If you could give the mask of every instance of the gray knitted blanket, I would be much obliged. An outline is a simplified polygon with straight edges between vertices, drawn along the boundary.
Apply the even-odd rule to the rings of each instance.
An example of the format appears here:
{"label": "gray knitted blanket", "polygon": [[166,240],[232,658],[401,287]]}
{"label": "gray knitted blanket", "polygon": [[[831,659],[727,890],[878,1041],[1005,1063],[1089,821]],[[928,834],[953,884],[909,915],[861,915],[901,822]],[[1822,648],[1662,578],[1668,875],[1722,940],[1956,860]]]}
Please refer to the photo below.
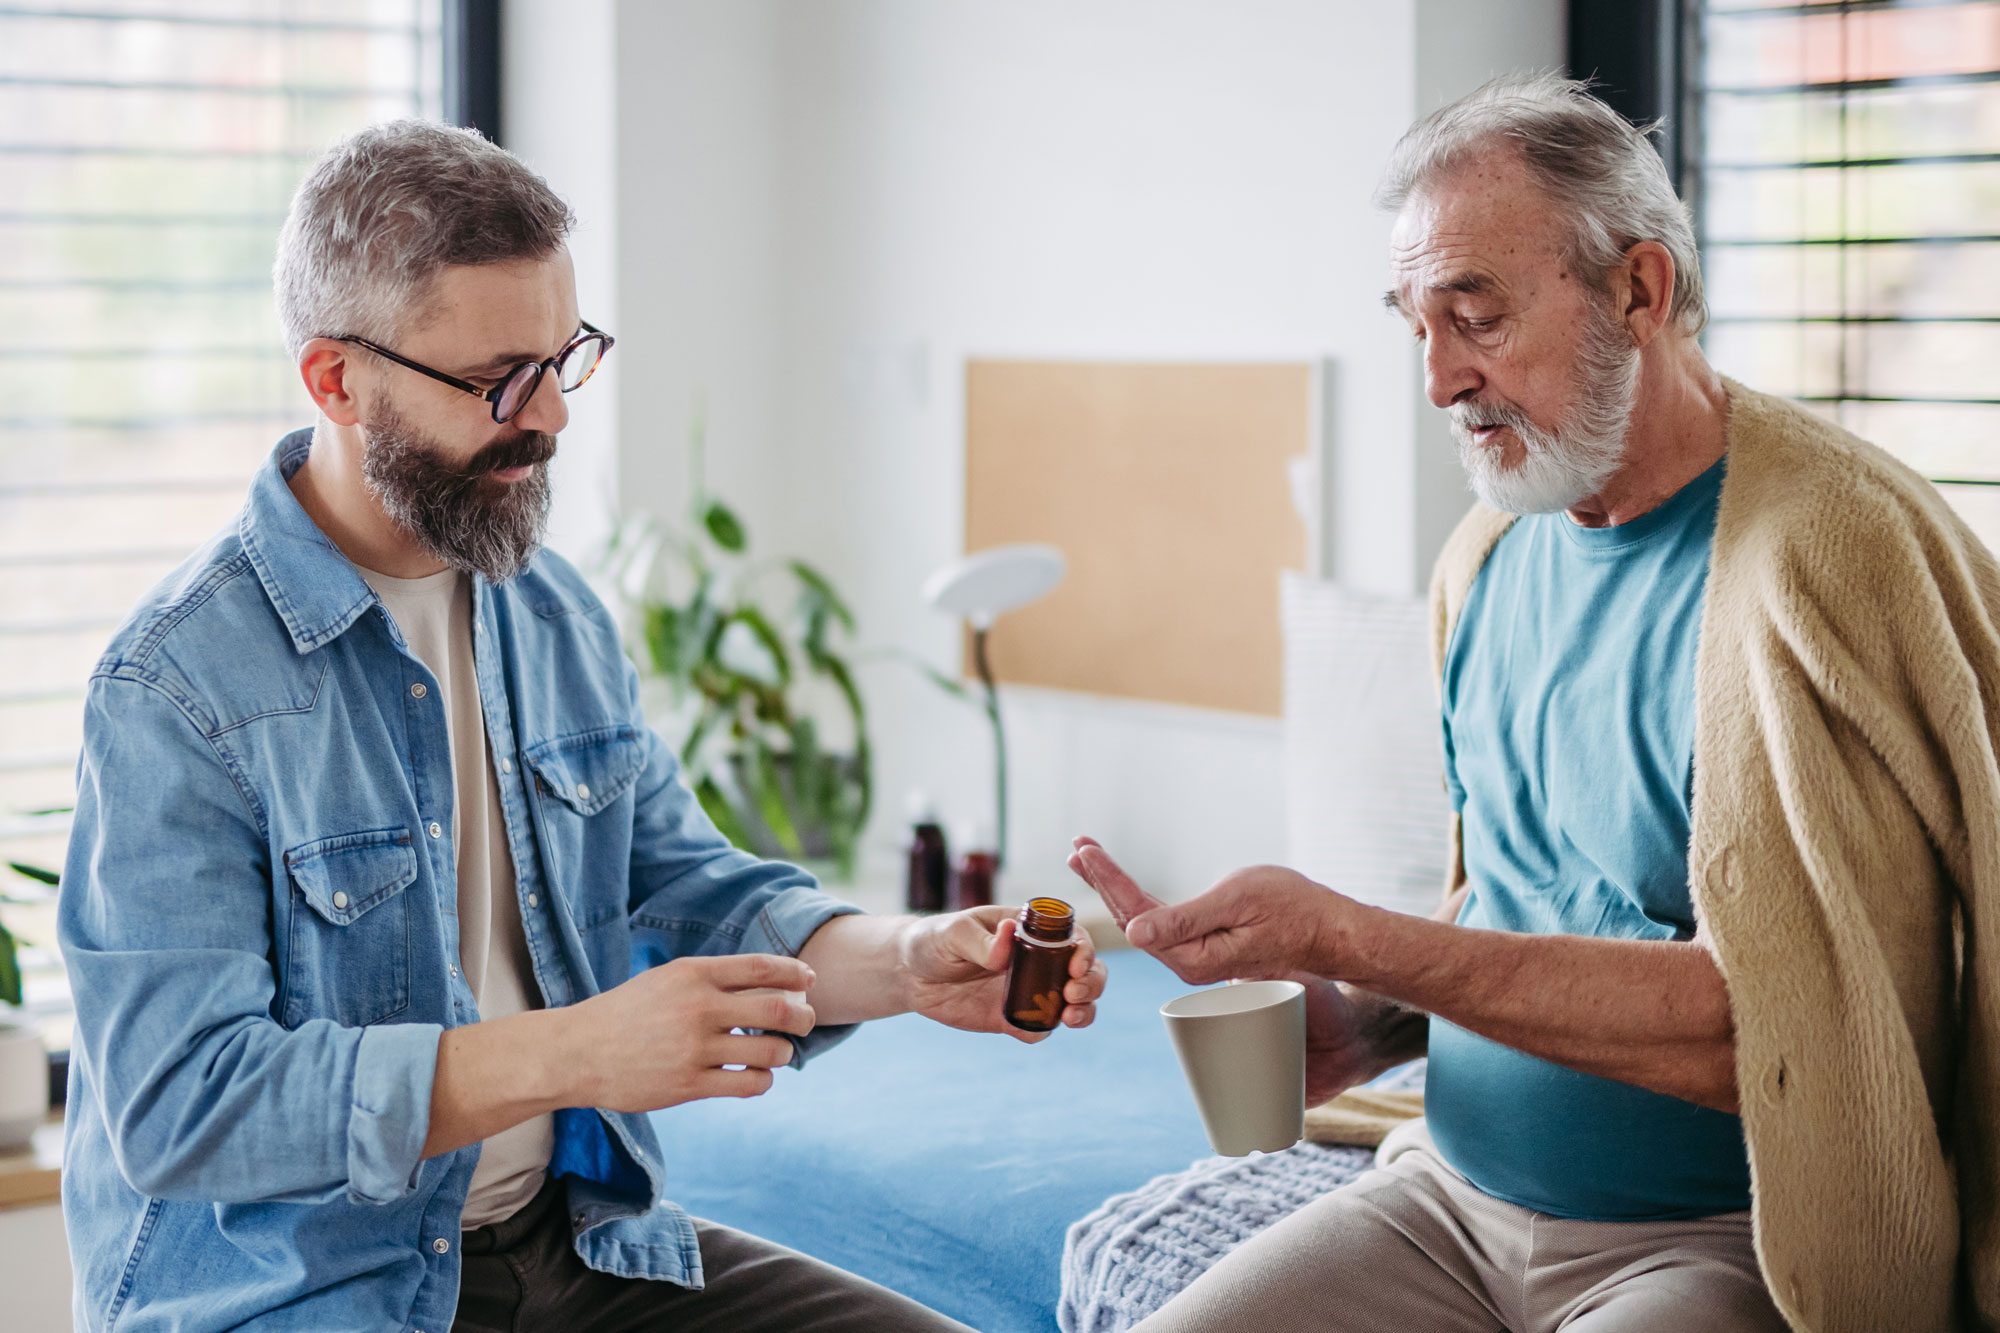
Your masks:
{"label": "gray knitted blanket", "polygon": [[[1312,1200],[1355,1179],[1375,1163],[1373,1149],[1303,1143],[1285,1152],[1202,1159],[1180,1172],[1159,1176],[1132,1192],[1115,1196],[1069,1228],[1065,1243],[1058,1321],[1062,1333],[1122,1333],[1153,1313],[1231,1250]],[[1422,1087],[1423,1061],[1379,1079],[1377,1087]]]}

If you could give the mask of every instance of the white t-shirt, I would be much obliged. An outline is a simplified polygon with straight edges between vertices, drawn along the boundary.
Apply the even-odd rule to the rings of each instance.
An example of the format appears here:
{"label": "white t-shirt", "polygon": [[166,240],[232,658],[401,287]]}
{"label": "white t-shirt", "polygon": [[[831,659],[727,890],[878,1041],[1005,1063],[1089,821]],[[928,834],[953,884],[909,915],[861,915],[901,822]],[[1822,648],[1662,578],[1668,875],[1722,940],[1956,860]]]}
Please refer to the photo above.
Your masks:
{"label": "white t-shirt", "polygon": [[[453,834],[457,865],[457,901],[461,970],[484,1020],[542,1007],[522,927],[514,866],[503,819],[476,678],[470,580],[456,569],[417,579],[397,579],[365,569],[359,572],[382,600],[416,656],[435,676],[447,725],[453,760]],[[543,1183],[553,1148],[553,1117],[544,1114],[484,1140],[460,1224],[467,1230],[509,1217],[534,1196]]]}

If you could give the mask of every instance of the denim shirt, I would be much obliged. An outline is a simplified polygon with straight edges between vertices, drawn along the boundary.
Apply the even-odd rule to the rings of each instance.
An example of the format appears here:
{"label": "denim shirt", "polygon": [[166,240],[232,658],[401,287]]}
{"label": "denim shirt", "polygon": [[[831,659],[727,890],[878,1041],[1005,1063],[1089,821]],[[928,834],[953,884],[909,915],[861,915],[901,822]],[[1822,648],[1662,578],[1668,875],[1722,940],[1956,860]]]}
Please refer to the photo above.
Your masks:
{"label": "denim shirt", "polygon": [[[60,938],[76,1001],[63,1189],[79,1329],[449,1329],[458,1299],[460,1219],[479,1146],[422,1159],[440,1034],[480,1018],[459,968],[451,754],[439,689],[370,588],[297,503],[286,482],[310,451],[310,431],[287,435],[257,476],[242,515],[153,591],[117,632],[89,681],[74,827],[60,898]],[[800,870],[733,850],[678,779],[675,758],[641,718],[636,680],[611,617],[570,565],[548,551],[504,585],[474,577],[476,669],[533,973],[548,1007],[571,1005],[677,956],[797,951],[820,925],[846,910]],[[563,1178],[577,1254],[597,1271],[699,1287],[701,1260],[690,1218],[662,1197],[661,1153],[647,1115],[588,1109],[557,1111],[550,1176]],[[823,1028],[799,1043],[797,1064],[849,1031]]]}

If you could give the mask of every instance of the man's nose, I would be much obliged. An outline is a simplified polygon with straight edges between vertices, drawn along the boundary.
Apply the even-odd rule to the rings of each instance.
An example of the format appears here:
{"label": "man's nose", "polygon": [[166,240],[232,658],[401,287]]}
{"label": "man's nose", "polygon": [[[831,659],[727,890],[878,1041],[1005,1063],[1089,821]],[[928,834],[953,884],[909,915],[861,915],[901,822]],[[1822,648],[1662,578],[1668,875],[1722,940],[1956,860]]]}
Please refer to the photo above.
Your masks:
{"label": "man's nose", "polygon": [[1424,341],[1426,394],[1434,406],[1443,409],[1476,394],[1483,384],[1483,379],[1456,339],[1446,336],[1435,336]]}
{"label": "man's nose", "polygon": [[560,389],[558,372],[552,368],[542,374],[528,402],[510,419],[509,424],[522,431],[538,431],[554,436],[566,427],[569,415],[566,403]]}

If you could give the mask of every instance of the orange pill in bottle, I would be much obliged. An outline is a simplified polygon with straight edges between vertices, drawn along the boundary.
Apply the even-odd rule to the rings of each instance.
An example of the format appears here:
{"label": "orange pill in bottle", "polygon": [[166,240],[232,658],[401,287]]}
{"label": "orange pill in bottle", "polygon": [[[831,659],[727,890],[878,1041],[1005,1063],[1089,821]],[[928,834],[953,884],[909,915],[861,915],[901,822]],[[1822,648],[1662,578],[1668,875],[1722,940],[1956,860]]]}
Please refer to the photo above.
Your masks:
{"label": "orange pill in bottle", "polygon": [[1006,1021],[1019,1030],[1045,1033],[1057,1028],[1065,1003],[1064,992],[1077,942],[1073,909],[1067,902],[1051,897],[1036,897],[1021,909],[1015,936],[1005,1008]]}

